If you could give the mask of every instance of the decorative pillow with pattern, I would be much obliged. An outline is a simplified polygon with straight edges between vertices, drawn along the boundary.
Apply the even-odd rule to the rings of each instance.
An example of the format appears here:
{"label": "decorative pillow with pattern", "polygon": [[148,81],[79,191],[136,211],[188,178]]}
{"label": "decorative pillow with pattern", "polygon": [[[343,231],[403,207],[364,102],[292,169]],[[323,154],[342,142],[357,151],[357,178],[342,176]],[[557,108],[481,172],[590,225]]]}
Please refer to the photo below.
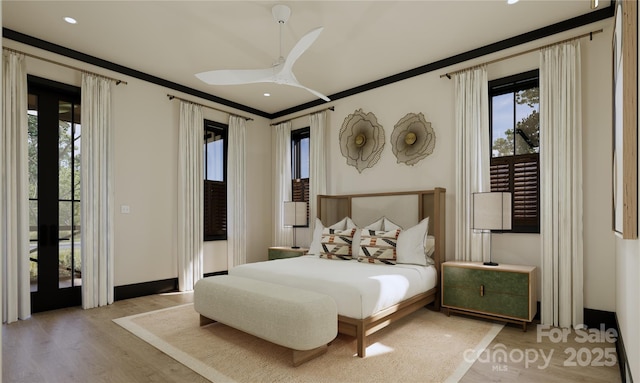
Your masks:
{"label": "decorative pillow with pattern", "polygon": [[340,260],[352,260],[352,245],[353,239],[356,229],[354,228],[342,230],[328,228],[324,228],[322,233],[320,257],[322,258]]}
{"label": "decorative pillow with pattern", "polygon": [[358,258],[359,262],[375,263],[384,264],[395,265],[397,256],[396,252],[397,240],[401,230],[397,229],[389,231],[377,231],[365,229],[361,231],[360,238],[360,248]]}

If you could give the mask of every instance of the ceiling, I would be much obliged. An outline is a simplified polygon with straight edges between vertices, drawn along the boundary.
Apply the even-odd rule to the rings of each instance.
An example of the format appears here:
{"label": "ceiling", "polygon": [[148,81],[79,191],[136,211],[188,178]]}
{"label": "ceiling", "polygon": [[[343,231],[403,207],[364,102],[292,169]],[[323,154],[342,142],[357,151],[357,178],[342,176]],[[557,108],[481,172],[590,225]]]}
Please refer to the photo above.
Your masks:
{"label": "ceiling", "polygon": [[[315,27],[324,26],[324,30],[315,42],[296,62],[292,70],[302,84],[329,96],[480,47],[592,12],[590,0],[522,0],[511,6],[504,0],[441,1],[121,1],[10,1],[2,2],[2,26],[8,29],[93,56],[199,91],[270,114],[319,100],[303,89],[269,83],[223,86],[208,85],[195,78],[194,73],[218,69],[260,69],[270,67],[279,57],[280,26],[273,19],[271,9],[274,4],[285,4],[291,8],[291,17],[282,29],[283,57],[302,36]],[[62,20],[66,15],[77,19],[77,24],[71,25]],[[611,1],[600,1],[599,9],[608,7]],[[269,91],[270,97],[262,96]]]}

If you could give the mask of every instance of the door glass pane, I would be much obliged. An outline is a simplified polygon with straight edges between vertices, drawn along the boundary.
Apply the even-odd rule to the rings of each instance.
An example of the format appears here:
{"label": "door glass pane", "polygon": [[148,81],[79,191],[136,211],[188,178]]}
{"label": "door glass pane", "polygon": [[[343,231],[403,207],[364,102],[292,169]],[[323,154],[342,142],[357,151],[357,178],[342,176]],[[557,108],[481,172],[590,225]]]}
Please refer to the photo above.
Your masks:
{"label": "door glass pane", "polygon": [[79,233],[80,211],[80,125],[75,123],[80,119],[80,107],[69,102],[60,101],[58,106],[59,116],[58,126],[59,130],[59,180],[59,271],[58,275],[60,288],[70,287],[79,285],[80,253],[80,237]]}
{"label": "door glass pane", "polygon": [[73,217],[74,221],[72,237],[73,249],[73,286],[79,286],[82,284],[81,275],[81,237],[80,214],[80,202],[76,200],[73,204]]}
{"label": "door glass pane", "polygon": [[38,199],[37,201],[38,178],[38,99],[37,95],[28,94],[28,133],[27,137],[28,143],[28,161],[29,183],[29,248],[30,270],[30,281],[31,291],[38,291],[38,232],[37,228],[38,222]]}
{"label": "door glass pane", "polygon": [[59,101],[59,123],[58,121],[59,130],[59,200],[67,200],[71,199],[72,185],[72,173],[73,169],[72,165],[73,146],[74,142],[72,134],[72,104],[64,101]]}
{"label": "door glass pane", "polygon": [[38,241],[37,218],[37,200],[29,200],[29,224],[30,228],[29,233],[29,248],[30,270],[30,279],[31,291],[38,291]]}
{"label": "door glass pane", "polygon": [[74,200],[78,201],[81,199],[80,192],[80,166],[81,160],[80,156],[81,148],[81,139],[80,110],[81,109],[80,105],[75,104],[74,106],[73,145],[73,149],[74,163],[73,167],[74,171],[73,190]]}
{"label": "door glass pane", "polygon": [[58,257],[58,268],[59,288],[63,288],[72,286],[72,279],[71,277],[73,268],[72,253],[73,255],[72,232],[72,228],[71,224],[72,218],[72,202],[68,201],[59,201],[59,222],[58,245],[59,250]]}
{"label": "door glass pane", "polygon": [[28,98],[28,158],[29,180],[29,198],[37,198],[38,172],[38,125],[37,96],[29,93]]}

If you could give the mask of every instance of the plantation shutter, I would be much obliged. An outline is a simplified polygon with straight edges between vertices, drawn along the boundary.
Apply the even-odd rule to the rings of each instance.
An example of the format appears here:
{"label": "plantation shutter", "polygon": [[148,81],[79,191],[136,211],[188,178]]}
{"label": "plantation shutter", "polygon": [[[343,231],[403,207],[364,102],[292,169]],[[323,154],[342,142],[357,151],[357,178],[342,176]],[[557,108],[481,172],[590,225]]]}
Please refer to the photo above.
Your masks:
{"label": "plantation shutter", "polygon": [[226,239],[227,211],[225,202],[227,199],[227,190],[226,183],[218,181],[204,180],[204,236],[205,240],[209,239]]}
{"label": "plantation shutter", "polygon": [[512,228],[521,232],[539,232],[539,211],[538,207],[539,195],[538,175],[539,171],[539,155],[535,153],[523,155],[500,157],[493,158],[490,165],[491,185],[491,191],[503,191],[512,193],[512,203],[513,217]]}
{"label": "plantation shutter", "polygon": [[292,179],[292,201],[297,202],[307,202],[307,222],[309,222],[309,210],[310,206],[309,201],[309,178],[302,179]]}

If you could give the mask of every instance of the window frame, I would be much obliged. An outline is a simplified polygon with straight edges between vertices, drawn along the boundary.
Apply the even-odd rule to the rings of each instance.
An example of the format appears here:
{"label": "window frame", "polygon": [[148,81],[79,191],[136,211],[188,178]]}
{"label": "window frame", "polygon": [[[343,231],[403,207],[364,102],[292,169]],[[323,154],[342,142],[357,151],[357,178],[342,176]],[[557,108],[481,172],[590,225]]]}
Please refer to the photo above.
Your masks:
{"label": "window frame", "polygon": [[[203,241],[218,241],[227,240],[227,197],[226,193],[227,185],[227,172],[228,150],[228,125],[223,123],[205,119],[204,121],[203,138],[204,151],[203,156]],[[207,214],[206,210],[208,193],[206,188],[213,185],[207,185],[208,181],[222,186],[225,194],[223,202],[224,206],[224,216],[222,225],[224,229],[219,230],[219,233],[207,233]],[[206,144],[207,134],[222,134],[223,144],[223,181],[212,181],[206,179],[207,171],[207,153]],[[213,205],[219,205],[222,203],[216,201]]]}
{"label": "window frame", "polygon": [[[539,69],[529,71],[490,81],[488,82],[489,102],[489,145],[490,165],[491,173],[497,174],[497,166],[508,164],[508,190],[494,190],[494,182],[498,184],[498,180],[494,180],[494,175],[490,175],[492,191],[510,191],[512,200],[512,233],[540,233],[540,166],[539,149],[537,153],[515,154],[515,136],[513,141],[514,145],[513,154],[504,156],[493,157],[493,97],[501,95],[511,93],[535,87],[539,87]],[[516,217],[516,209],[514,209],[516,196],[514,191],[515,175],[515,167],[525,163],[532,164],[535,162],[536,166],[536,200],[535,217]],[[517,134],[515,128],[517,122],[514,110],[514,127],[513,136]]]}
{"label": "window frame", "polygon": [[[302,160],[301,141],[306,138],[310,140],[310,127],[305,127],[300,129],[292,130],[291,135],[291,179],[292,201],[297,202],[307,202],[307,224],[295,227],[309,227],[309,212],[310,208],[309,193],[309,186],[310,178],[301,178],[301,167]],[[300,194],[299,189],[302,189],[303,198],[296,197]]]}

